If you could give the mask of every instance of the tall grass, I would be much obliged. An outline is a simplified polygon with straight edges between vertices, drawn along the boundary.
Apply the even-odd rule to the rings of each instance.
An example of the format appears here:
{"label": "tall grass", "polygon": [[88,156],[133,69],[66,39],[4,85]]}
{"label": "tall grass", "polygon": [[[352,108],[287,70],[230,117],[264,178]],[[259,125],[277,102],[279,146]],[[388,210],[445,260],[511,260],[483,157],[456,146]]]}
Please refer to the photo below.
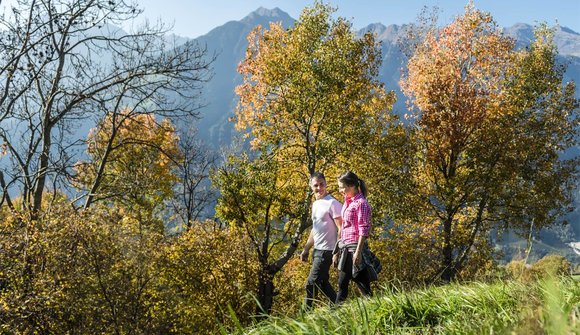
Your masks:
{"label": "tall grass", "polygon": [[580,281],[569,278],[560,280],[549,279],[536,282],[531,284],[512,281],[492,284],[476,283],[464,285],[454,284],[406,292],[384,291],[371,298],[354,299],[337,308],[325,307],[293,317],[272,317],[265,321],[248,328],[238,328],[236,333],[255,334],[501,334],[580,334],[579,310],[580,296]]}

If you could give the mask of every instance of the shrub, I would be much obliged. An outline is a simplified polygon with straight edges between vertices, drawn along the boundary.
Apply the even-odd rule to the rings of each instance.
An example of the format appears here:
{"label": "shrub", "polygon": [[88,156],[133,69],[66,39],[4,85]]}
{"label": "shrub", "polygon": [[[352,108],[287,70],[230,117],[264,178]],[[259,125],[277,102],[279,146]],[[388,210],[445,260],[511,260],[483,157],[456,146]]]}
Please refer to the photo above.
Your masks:
{"label": "shrub", "polygon": [[[221,325],[230,328],[234,322],[248,323],[256,306],[249,292],[255,292],[256,263],[247,248],[249,244],[242,234],[228,230],[203,231],[199,226],[176,237],[163,236],[147,219],[126,216],[116,208],[96,206],[83,212],[73,210],[66,201],[52,203],[51,212],[42,213],[36,221],[27,220],[26,216],[0,211],[0,333],[29,334],[158,334],[218,333]],[[230,308],[237,316],[236,320],[230,319]]]}
{"label": "shrub", "polygon": [[509,277],[510,278],[526,282],[533,281],[548,275],[562,276],[571,274],[571,264],[565,257],[558,255],[548,255],[531,265],[525,264],[525,261],[521,260],[516,260],[512,261],[506,265],[506,271]]}
{"label": "shrub", "polygon": [[155,280],[156,250],[162,236],[146,229],[147,223],[138,226],[125,221],[113,208],[99,208],[81,213],[75,211],[65,202],[56,201],[49,212],[42,213],[38,220],[30,221],[23,215],[4,213],[0,224],[0,247],[4,252],[0,253],[0,282],[6,283],[0,287],[0,332],[31,333],[124,333],[132,331],[144,333],[155,333],[159,330],[150,321],[146,301],[150,298],[145,292]]}
{"label": "shrub", "polygon": [[[233,328],[237,322],[248,324],[257,306],[251,294],[256,292],[258,263],[249,247],[251,245],[246,237],[238,231],[230,229],[203,229],[204,223],[196,223],[188,231],[166,243],[159,269],[159,282],[153,291],[160,296],[151,310],[157,324],[171,325],[171,332],[179,334],[214,334],[220,332],[220,327]],[[235,318],[231,317],[230,310],[235,314]]]}
{"label": "shrub", "polygon": [[507,264],[505,268],[508,278],[525,281],[529,279],[530,269],[529,271],[530,266],[526,265],[525,261],[521,260],[513,260]]}
{"label": "shrub", "polygon": [[554,276],[571,275],[571,263],[564,257],[560,255],[547,255],[533,264],[531,269],[536,277],[543,277],[547,275],[556,275]]}

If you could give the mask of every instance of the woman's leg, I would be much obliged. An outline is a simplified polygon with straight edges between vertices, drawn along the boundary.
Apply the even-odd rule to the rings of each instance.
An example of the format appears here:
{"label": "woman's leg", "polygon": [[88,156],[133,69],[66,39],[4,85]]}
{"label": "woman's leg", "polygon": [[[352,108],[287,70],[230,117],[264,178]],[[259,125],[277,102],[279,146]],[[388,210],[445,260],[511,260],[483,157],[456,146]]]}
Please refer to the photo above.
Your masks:
{"label": "woman's leg", "polygon": [[338,290],[336,298],[336,303],[339,304],[346,300],[348,293],[348,289],[349,283],[352,278],[352,254],[344,249],[342,257],[346,257],[343,269],[339,272],[338,283]]}

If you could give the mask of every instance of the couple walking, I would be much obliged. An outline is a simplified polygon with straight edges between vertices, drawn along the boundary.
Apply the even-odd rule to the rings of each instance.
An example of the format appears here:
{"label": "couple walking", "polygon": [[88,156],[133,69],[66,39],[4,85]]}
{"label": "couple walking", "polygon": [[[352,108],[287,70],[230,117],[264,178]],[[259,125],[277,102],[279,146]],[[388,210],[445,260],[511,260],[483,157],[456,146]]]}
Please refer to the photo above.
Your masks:
{"label": "couple walking", "polygon": [[[320,291],[333,302],[339,304],[347,298],[349,284],[351,280],[355,282],[362,293],[367,296],[372,296],[370,284],[371,278],[368,271],[365,271],[365,262],[363,258],[363,253],[370,230],[371,208],[366,199],[367,191],[365,183],[354,172],[349,171],[338,177],[338,185],[339,191],[344,197],[344,206],[328,193],[326,180],[322,173],[314,173],[310,178],[309,185],[315,196],[315,200],[312,206],[312,217],[313,225],[307,242],[304,247],[300,257],[302,261],[307,261],[310,250],[313,246],[312,266],[306,285],[306,296],[305,303],[307,307],[311,307],[317,291]],[[329,281],[329,270],[332,263],[339,269],[338,292],[336,293]]]}

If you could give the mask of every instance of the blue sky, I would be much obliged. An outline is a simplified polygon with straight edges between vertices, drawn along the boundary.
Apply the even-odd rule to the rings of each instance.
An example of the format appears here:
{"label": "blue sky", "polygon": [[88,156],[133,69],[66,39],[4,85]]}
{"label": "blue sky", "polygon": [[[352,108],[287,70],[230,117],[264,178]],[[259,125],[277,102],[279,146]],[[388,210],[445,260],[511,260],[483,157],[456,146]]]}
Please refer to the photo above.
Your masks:
{"label": "blue sky", "polygon": [[[173,24],[173,32],[184,37],[197,37],[228,21],[241,19],[261,6],[270,9],[278,7],[294,18],[298,18],[302,8],[313,4],[314,0],[125,0],[137,2],[145,11],[143,16],[153,21],[160,19],[167,23]],[[462,13],[467,0],[324,0],[325,3],[329,3],[338,8],[337,14],[350,20],[357,30],[371,23],[400,24],[413,22],[422,8],[436,6],[440,8],[441,23],[449,23],[454,16]],[[559,24],[580,33],[580,0],[474,0],[476,7],[491,13],[500,26],[507,27],[520,22],[531,24],[546,22],[550,25]],[[2,0],[1,6],[5,7],[17,0]]]}
{"label": "blue sky", "polygon": [[[314,0],[138,0],[139,4],[145,9],[145,16],[151,19],[161,18],[165,22],[174,24],[174,33],[187,37],[196,37],[206,33],[213,28],[232,20],[240,20],[248,14],[260,7],[271,9],[277,7],[290,14],[293,18],[297,18],[304,7],[312,4]],[[462,13],[467,0],[324,0],[338,8],[338,14],[351,20],[357,29],[372,23],[380,22],[386,25],[409,23],[414,21],[423,6],[438,6],[441,11],[441,23],[449,23],[454,16]],[[580,32],[580,0],[474,0],[476,7],[491,13],[500,26],[505,27],[521,22],[532,24],[540,22],[546,22],[550,25],[559,24],[570,28],[576,32]]]}

